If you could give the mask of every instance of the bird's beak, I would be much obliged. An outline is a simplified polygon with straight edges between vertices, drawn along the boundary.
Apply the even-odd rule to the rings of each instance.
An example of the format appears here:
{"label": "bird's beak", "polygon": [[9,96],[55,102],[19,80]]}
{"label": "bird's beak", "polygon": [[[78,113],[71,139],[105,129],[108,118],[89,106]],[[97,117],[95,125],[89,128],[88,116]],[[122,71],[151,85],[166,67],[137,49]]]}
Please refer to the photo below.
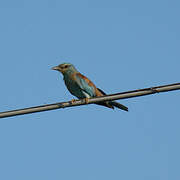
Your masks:
{"label": "bird's beak", "polygon": [[53,70],[59,70],[59,67],[57,66],[50,68]]}

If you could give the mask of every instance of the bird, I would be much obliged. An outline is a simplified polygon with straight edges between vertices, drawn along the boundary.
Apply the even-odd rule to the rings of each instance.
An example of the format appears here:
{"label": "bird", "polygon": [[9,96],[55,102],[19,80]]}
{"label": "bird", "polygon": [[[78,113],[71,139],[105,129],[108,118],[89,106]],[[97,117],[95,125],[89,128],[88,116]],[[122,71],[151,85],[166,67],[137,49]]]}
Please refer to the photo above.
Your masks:
{"label": "bird", "polygon": [[[86,101],[88,104],[88,99],[94,97],[98,97],[106,95],[106,93],[102,90],[96,87],[94,83],[85,76],[80,73],[75,67],[73,64],[69,63],[63,63],[56,66],[51,69],[54,70],[58,71],[62,73],[64,82],[67,88],[71,94],[75,96],[79,99],[85,99],[85,103]],[[115,107],[125,111],[128,111],[128,107],[125,106],[115,101],[106,101],[102,102],[99,102],[95,103],[95,104],[107,107],[113,109]],[[73,103],[73,100],[72,101]]]}

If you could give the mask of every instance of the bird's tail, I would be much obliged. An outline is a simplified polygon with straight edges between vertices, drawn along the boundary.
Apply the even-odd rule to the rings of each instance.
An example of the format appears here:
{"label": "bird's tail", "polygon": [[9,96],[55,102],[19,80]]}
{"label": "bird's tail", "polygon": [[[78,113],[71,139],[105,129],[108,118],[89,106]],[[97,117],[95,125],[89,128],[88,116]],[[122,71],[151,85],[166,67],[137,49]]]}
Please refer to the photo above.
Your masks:
{"label": "bird's tail", "polygon": [[[128,107],[125,106],[115,101],[105,101],[107,102],[103,102],[95,103],[101,105],[114,109],[114,106],[125,111],[128,111]],[[106,95],[106,93],[102,90],[98,88],[98,90],[103,94],[101,95]]]}
{"label": "bird's tail", "polygon": [[123,110],[128,111],[128,107],[125,106],[115,101],[109,101],[111,102],[107,102],[112,106],[114,106],[118,108]]}

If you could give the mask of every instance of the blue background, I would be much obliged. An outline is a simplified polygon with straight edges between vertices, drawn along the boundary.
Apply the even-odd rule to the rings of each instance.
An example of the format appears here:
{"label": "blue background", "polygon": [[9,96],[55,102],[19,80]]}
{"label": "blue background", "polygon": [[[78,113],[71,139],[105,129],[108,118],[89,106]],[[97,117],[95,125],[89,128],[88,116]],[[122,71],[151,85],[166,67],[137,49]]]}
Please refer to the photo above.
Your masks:
{"label": "blue background", "polygon": [[[63,62],[73,63],[80,72],[90,78],[96,85],[107,93],[114,93],[142,88],[179,82],[180,52],[180,4],[178,0],[153,0],[149,1],[139,0],[128,0],[124,1],[112,0],[58,0],[0,0],[0,80],[1,84],[0,103],[0,111],[4,111],[69,100],[74,98],[67,90],[59,73],[51,70],[52,67]],[[0,179],[7,180],[37,180],[41,179],[46,180],[68,180],[72,179],[83,180],[112,180],[130,180],[134,179],[141,180],[180,180],[179,168],[180,164],[180,130],[179,91],[174,91],[161,94],[129,99],[119,101],[130,108],[128,113],[117,109],[113,110],[104,107],[93,105],[75,107],[8,118],[0,120]]]}

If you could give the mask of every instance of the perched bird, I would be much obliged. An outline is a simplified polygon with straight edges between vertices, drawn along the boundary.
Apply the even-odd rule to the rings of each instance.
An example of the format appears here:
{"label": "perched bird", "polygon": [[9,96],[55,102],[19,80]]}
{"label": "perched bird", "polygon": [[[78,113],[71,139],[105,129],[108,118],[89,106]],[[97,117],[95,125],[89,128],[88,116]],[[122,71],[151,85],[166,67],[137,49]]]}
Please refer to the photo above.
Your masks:
{"label": "perched bird", "polygon": [[[79,72],[77,70],[72,64],[68,63],[65,63],[61,64],[52,68],[54,70],[56,70],[62,73],[63,75],[65,84],[70,93],[80,99],[84,99],[83,98],[87,99],[93,97],[97,97],[101,96],[106,95],[102,90],[98,88],[86,77]],[[116,107],[123,110],[128,111],[128,108],[125,106],[115,101],[106,101],[104,102],[99,102],[94,104],[96,104],[108,107],[114,109],[114,107]]]}

